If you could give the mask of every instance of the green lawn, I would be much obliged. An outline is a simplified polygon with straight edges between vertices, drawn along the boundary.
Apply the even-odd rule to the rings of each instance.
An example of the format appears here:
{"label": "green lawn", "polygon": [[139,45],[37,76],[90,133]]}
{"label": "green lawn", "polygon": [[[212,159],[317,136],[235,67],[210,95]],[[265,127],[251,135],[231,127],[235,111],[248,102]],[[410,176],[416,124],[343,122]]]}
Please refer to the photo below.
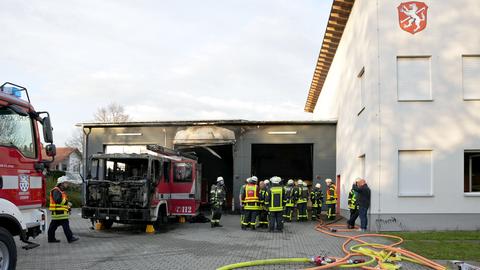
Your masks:
{"label": "green lawn", "polygon": [[443,231],[439,232],[396,232],[388,233],[402,237],[405,241],[402,245],[402,247],[430,259],[449,260],[465,260],[480,261],[480,231]]}

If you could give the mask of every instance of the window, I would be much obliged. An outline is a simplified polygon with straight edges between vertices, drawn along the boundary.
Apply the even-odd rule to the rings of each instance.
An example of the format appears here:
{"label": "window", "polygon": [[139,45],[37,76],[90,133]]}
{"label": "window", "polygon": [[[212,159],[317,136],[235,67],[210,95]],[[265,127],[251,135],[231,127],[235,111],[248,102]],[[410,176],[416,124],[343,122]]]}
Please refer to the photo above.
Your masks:
{"label": "window", "polygon": [[432,150],[399,150],[398,155],[398,196],[433,196],[432,177]]}
{"label": "window", "polygon": [[397,57],[397,93],[399,101],[432,101],[431,84],[431,80],[430,57]]}
{"label": "window", "polygon": [[363,111],[365,108],[365,97],[366,99],[365,92],[365,68],[363,67],[357,77],[358,79],[358,83],[360,98],[360,103],[358,115],[360,115]]}
{"label": "window", "polygon": [[464,192],[480,192],[480,151],[466,151],[464,154]]}
{"label": "window", "polygon": [[161,164],[159,160],[153,160],[152,163],[152,181],[155,183],[157,183],[161,177],[162,173],[161,167],[160,163]]}
{"label": "window", "polygon": [[32,158],[36,158],[36,143],[34,135],[33,120],[28,116],[24,116],[17,114],[14,110],[7,107],[0,107],[0,146],[14,147],[20,151],[25,157]]}
{"label": "window", "polygon": [[464,100],[480,100],[480,56],[462,56],[462,81]]}
{"label": "window", "polygon": [[163,168],[164,182],[166,183],[170,182],[170,174],[171,162],[164,162],[163,164]]}
{"label": "window", "polygon": [[190,163],[175,163],[174,168],[174,182],[192,182],[192,177],[193,165]]}

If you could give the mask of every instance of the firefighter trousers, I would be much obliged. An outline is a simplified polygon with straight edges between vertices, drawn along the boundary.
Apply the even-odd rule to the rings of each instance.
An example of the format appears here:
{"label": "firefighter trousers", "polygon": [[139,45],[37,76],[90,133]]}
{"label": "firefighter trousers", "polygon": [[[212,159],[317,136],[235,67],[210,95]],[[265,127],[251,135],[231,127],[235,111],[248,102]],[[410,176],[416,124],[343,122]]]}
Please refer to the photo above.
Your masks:
{"label": "firefighter trousers", "polygon": [[336,204],[327,204],[327,219],[330,220],[334,220],[336,217]]}
{"label": "firefighter trousers", "polygon": [[316,220],[320,218],[321,211],[321,207],[319,206],[315,206],[317,207],[312,207],[311,221],[312,220]]}
{"label": "firefighter trousers", "polygon": [[266,210],[261,210],[259,214],[259,227],[266,228],[267,228],[269,223],[268,218],[268,211]]}
{"label": "firefighter trousers", "polygon": [[286,206],[284,212],[283,217],[286,222],[290,222],[292,221],[293,209],[294,209],[293,206]]}
{"label": "firefighter trousers", "polygon": [[297,203],[297,221],[304,221],[308,220],[307,205],[307,203],[305,202],[303,203]]}
{"label": "firefighter trousers", "polygon": [[66,237],[67,241],[71,241],[73,237],[73,234],[70,228],[68,219],[64,219],[60,220],[51,220],[51,222],[48,229],[48,240],[51,241],[56,240],[55,235],[55,233],[58,227],[61,226],[62,226],[64,232]]}
{"label": "firefighter trousers", "polygon": [[282,211],[270,211],[269,214],[269,231],[271,232],[275,230],[275,229],[278,231],[282,231],[283,229],[283,215]]}
{"label": "firefighter trousers", "polygon": [[212,208],[212,213],[211,224],[214,225],[218,225],[220,224],[220,220],[222,215],[222,207],[220,206],[215,206],[213,207]]}
{"label": "firefighter trousers", "polygon": [[242,223],[242,227],[249,227],[255,228],[256,224],[256,220],[258,213],[258,211],[256,210],[244,210],[245,216],[244,214],[244,219]]}

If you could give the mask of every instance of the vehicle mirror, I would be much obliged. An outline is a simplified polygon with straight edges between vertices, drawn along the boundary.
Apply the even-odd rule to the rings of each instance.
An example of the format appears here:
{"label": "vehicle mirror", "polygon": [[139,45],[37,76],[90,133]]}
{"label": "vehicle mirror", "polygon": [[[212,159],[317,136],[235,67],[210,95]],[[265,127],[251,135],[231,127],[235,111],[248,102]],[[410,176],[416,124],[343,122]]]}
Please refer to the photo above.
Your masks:
{"label": "vehicle mirror", "polygon": [[50,118],[47,116],[42,119],[43,129],[44,139],[46,143],[48,143],[52,144],[53,142],[53,132],[52,134],[53,127],[52,129]]}
{"label": "vehicle mirror", "polygon": [[50,144],[46,146],[45,149],[47,156],[52,157],[54,157],[56,154],[56,146],[54,144]]}

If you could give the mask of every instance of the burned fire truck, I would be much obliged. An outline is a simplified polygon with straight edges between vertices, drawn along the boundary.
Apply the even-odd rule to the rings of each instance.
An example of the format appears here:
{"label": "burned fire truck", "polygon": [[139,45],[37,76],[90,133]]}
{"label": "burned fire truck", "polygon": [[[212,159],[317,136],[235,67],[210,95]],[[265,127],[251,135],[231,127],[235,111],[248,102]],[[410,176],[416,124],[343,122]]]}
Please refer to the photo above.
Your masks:
{"label": "burned fire truck", "polygon": [[132,154],[121,153],[107,154],[95,154],[90,157],[90,173],[84,183],[84,197],[85,203],[82,209],[82,217],[100,222],[106,228],[111,227],[113,223],[135,223],[152,224],[156,227],[165,222],[168,217],[179,216],[192,216],[197,215],[201,200],[201,167],[195,156],[182,153],[156,145],[147,145],[148,153]]}

